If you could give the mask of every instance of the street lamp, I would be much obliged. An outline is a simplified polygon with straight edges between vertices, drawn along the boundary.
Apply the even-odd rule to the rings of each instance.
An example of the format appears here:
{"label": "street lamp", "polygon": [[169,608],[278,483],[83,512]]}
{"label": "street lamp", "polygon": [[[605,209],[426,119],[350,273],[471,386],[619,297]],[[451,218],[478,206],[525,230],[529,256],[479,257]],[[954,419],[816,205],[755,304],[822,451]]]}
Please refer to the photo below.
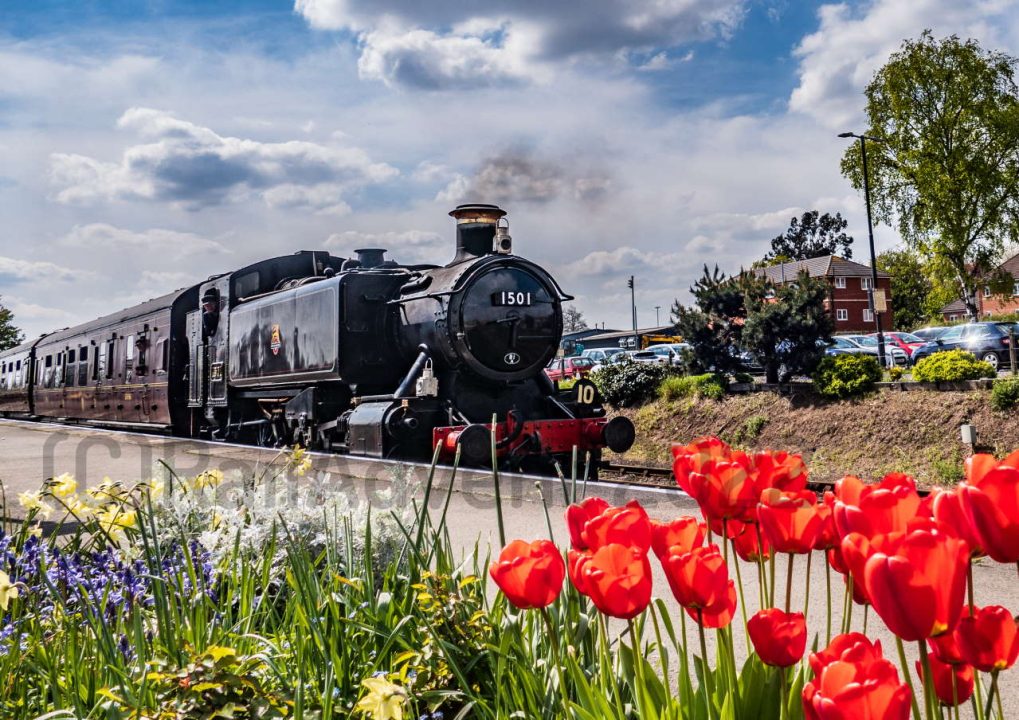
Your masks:
{"label": "street lamp", "polygon": [[634,276],[631,275],[628,280],[628,286],[631,290],[631,307],[634,348],[639,350],[640,348],[639,338],[637,330],[637,319],[635,301],[635,283]]}
{"label": "street lamp", "polygon": [[884,336],[881,325],[881,313],[877,312],[874,297],[877,285],[877,276],[876,261],[872,223],[872,217],[869,190],[869,179],[867,167],[866,140],[881,142],[879,138],[848,132],[838,134],[839,138],[856,138],[860,141],[865,199],[868,227],[871,268],[871,286],[868,295],[868,302],[875,322],[878,344],[879,361],[884,368],[886,361]]}
{"label": "street lamp", "polygon": [[659,313],[661,306],[655,306],[656,316],[656,327],[660,325]]}

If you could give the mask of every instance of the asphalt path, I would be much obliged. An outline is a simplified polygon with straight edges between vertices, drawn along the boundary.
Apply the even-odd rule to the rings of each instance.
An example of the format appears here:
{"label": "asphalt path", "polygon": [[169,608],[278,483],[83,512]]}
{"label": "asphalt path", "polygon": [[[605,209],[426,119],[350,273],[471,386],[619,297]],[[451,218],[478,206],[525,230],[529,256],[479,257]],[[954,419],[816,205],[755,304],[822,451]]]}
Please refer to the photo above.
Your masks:
{"label": "asphalt path", "polygon": [[[21,511],[15,499],[18,492],[36,490],[48,478],[66,471],[74,474],[83,488],[98,483],[104,477],[130,484],[150,477],[165,465],[188,477],[213,467],[238,476],[258,472],[273,461],[276,451],[210,442],[0,419],[0,475],[7,503],[6,516],[16,518]],[[339,456],[314,454],[314,470],[301,482],[320,491],[354,494],[381,510],[397,508],[414,496],[420,501],[428,468],[420,464],[400,467]],[[569,542],[564,520],[566,487],[559,481],[511,475],[499,484],[506,539],[536,539],[551,536],[564,548]],[[498,553],[500,543],[496,493],[490,474],[461,470],[453,482],[448,516],[451,539],[467,560],[479,547],[481,555]],[[615,505],[637,498],[653,518],[664,521],[698,513],[694,502],[681,493],[656,488],[625,486],[607,483],[578,484],[576,492],[602,496]],[[810,638],[808,649],[816,636],[821,647],[825,644],[827,609],[824,554],[815,553],[811,560],[810,594],[805,594],[807,559],[799,555],[794,562],[791,607],[806,610]],[[975,568],[976,604],[1002,604],[1015,613],[1019,610],[1019,581],[1015,567],[984,561]],[[1000,675],[1006,717],[1019,717],[1019,665]],[[756,565],[739,562],[748,616],[760,608]],[[881,641],[886,656],[898,665],[894,639],[874,612],[867,619],[867,635]],[[679,611],[658,562],[653,562],[655,595],[663,598],[678,626]],[[437,473],[429,508],[437,511],[444,502],[450,482],[449,471]],[[775,604],[784,605],[786,558],[777,561]],[[843,586],[840,576],[831,574],[835,622],[841,617]],[[748,654],[742,631],[736,630],[735,649],[741,661]],[[858,605],[853,612],[852,630],[863,631],[864,614]],[[906,648],[911,669],[918,653],[915,642]],[[963,710],[963,717],[973,717],[968,704]],[[742,612],[737,610],[736,623],[741,622]],[[735,557],[731,574],[735,578]]]}

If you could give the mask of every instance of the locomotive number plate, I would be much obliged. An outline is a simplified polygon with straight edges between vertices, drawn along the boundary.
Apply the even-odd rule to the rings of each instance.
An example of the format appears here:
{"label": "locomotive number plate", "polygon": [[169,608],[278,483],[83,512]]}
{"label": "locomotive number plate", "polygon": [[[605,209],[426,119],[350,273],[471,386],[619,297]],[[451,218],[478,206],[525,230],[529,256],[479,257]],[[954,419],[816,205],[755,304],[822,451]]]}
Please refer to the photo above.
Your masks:
{"label": "locomotive number plate", "polygon": [[532,292],[512,291],[500,291],[492,294],[492,302],[493,306],[520,306],[527,307],[532,305],[533,297]]}

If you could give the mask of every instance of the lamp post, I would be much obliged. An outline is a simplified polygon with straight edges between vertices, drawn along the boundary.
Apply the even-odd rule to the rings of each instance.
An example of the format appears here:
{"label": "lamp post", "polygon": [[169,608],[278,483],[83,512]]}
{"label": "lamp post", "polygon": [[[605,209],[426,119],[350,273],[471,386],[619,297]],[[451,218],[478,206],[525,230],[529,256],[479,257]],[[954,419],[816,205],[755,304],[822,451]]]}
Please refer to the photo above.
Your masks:
{"label": "lamp post", "polygon": [[632,332],[633,330],[634,349],[639,350],[640,346],[637,329],[637,318],[635,302],[635,283],[634,276],[630,276],[628,280],[628,286],[631,290]]}
{"label": "lamp post", "polygon": [[868,303],[875,323],[878,342],[879,361],[883,368],[886,363],[885,345],[881,322],[881,313],[877,312],[875,302],[875,295],[877,284],[877,276],[876,261],[872,223],[872,216],[869,192],[869,179],[867,165],[866,140],[881,142],[878,138],[850,132],[839,133],[839,138],[857,138],[860,142],[865,200],[868,228],[871,269],[871,286],[868,295]]}
{"label": "lamp post", "polygon": [[660,308],[661,306],[655,306],[656,316],[656,326],[657,328],[660,324],[659,314]]}

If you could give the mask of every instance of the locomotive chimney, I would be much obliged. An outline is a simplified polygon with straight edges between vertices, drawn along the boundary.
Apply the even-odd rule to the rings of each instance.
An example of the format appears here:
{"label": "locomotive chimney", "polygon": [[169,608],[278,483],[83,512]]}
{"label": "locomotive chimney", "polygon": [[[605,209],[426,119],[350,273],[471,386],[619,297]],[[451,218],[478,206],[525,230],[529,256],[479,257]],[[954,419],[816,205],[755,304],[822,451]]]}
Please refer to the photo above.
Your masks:
{"label": "locomotive chimney", "polygon": [[369,269],[379,267],[384,261],[385,249],[373,248],[364,248],[362,249],[356,249],[355,252],[362,268]]}
{"label": "locomotive chimney", "polygon": [[456,220],[457,228],[457,251],[453,264],[492,253],[499,220],[505,216],[506,212],[497,206],[488,204],[465,204],[457,207],[448,214]]}

